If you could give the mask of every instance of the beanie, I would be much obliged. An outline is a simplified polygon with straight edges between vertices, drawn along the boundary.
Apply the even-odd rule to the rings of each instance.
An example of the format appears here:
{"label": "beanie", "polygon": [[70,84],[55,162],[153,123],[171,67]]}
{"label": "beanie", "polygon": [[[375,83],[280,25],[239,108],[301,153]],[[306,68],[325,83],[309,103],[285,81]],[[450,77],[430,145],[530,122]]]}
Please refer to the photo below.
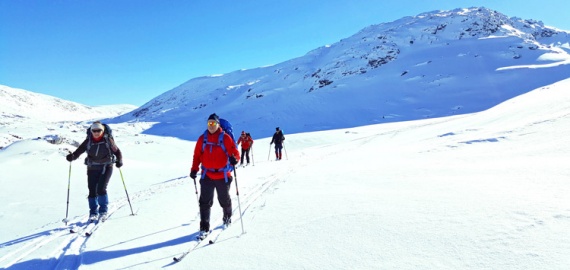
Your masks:
{"label": "beanie", "polygon": [[91,130],[103,130],[103,132],[105,128],[104,127],[100,122],[96,122],[91,125]]}
{"label": "beanie", "polygon": [[208,121],[211,120],[213,120],[219,123],[219,117],[214,113],[210,115],[208,119]]}

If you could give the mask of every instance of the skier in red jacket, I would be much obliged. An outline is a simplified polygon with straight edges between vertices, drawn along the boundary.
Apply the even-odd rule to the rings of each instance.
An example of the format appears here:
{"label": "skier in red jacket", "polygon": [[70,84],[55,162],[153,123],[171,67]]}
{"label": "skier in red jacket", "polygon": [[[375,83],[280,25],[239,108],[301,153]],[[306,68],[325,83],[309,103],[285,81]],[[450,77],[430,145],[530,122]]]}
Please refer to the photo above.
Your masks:
{"label": "skier in red jacket", "polygon": [[210,225],[210,216],[211,208],[213,204],[214,190],[216,190],[218,201],[223,210],[223,222],[226,227],[231,223],[232,207],[229,191],[232,180],[231,172],[239,159],[240,155],[236,145],[230,135],[224,132],[220,125],[219,118],[215,113],[209,116],[207,123],[207,130],[198,139],[194,150],[193,161],[191,169],[190,177],[195,180],[197,176],[197,172],[201,167],[200,192],[199,204],[201,221],[200,222],[200,238],[204,238],[209,233]]}
{"label": "skier in red jacket", "polygon": [[254,141],[250,135],[249,133],[245,133],[243,130],[240,137],[237,142],[238,146],[241,142],[241,160],[240,165],[243,165],[244,159],[244,155],[249,166],[250,161],[249,153]]}

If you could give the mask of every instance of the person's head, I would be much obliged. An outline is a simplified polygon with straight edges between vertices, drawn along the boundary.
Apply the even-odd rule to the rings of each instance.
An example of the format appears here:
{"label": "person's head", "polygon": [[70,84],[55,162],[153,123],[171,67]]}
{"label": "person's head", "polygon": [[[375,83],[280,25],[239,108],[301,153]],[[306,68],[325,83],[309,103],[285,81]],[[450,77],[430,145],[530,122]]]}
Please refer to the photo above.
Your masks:
{"label": "person's head", "polygon": [[212,134],[212,133],[216,132],[219,127],[219,118],[215,113],[213,114],[212,114],[208,117],[207,126],[208,131]]}
{"label": "person's head", "polygon": [[276,127],[276,131],[279,131],[281,129],[278,127]]}
{"label": "person's head", "polygon": [[104,133],[104,129],[105,129],[101,122],[97,121],[93,123],[90,128],[92,134],[94,138],[98,138],[102,137]]}
{"label": "person's head", "polygon": [[242,131],[241,134],[242,137],[245,137],[246,135],[245,131]]}

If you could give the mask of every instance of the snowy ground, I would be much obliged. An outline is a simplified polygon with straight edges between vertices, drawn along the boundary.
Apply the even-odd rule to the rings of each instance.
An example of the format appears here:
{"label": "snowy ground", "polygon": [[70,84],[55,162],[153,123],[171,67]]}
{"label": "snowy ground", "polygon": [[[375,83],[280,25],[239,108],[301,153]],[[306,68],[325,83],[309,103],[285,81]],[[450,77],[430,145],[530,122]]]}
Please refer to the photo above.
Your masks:
{"label": "snowy ground", "polygon": [[[65,216],[69,163],[65,161],[66,149],[76,149],[68,144],[52,145],[43,140],[23,140],[0,151],[0,168],[4,202],[0,206],[0,269],[383,269],[567,269],[570,259],[570,169],[567,158],[570,153],[570,79],[554,85],[541,88],[480,113],[435,119],[368,126],[349,129],[286,135],[286,154],[282,161],[273,161],[268,139],[257,140],[254,145],[254,166],[238,169],[239,201],[233,185],[234,218],[232,226],[221,234],[214,245],[199,245],[182,262],[174,263],[172,259],[191,247],[199,226],[198,211],[194,183],[188,176],[194,142],[139,134],[149,125],[145,123],[113,125],[114,133],[126,159],[122,174],[136,215],[132,216],[119,170],[115,171],[109,187],[112,210],[110,218],[89,237],[70,233],[61,221]],[[80,159],[71,165],[69,217],[73,224],[84,221],[88,210],[85,168]],[[51,124],[26,122],[18,126],[32,137],[43,137],[52,129],[61,136],[78,141],[83,139],[82,123]],[[213,227],[221,222],[221,208],[215,203],[212,214]]]}

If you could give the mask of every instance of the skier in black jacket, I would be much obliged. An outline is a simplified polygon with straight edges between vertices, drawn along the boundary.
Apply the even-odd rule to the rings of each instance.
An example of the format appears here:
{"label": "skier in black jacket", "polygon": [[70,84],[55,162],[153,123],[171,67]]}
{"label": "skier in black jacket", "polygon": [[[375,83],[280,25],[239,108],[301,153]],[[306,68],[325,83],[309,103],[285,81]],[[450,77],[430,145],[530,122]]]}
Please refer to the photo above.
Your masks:
{"label": "skier in black jacket", "polygon": [[95,220],[99,218],[106,219],[109,201],[107,193],[107,187],[113,171],[113,162],[118,169],[123,165],[121,152],[110,133],[110,128],[98,121],[92,124],[88,131],[88,136],[78,148],[72,153],[66,156],[66,159],[71,162],[79,157],[82,153],[86,152],[87,156],[85,163],[87,166],[87,179],[89,192],[88,199],[90,211],[90,220]]}
{"label": "skier in black jacket", "polygon": [[271,141],[270,144],[271,146],[274,142],[275,144],[275,148],[276,160],[280,160],[282,159],[282,155],[283,143],[285,139],[285,138],[282,131],[281,131],[279,127],[276,127],[276,131],[273,136]]}

